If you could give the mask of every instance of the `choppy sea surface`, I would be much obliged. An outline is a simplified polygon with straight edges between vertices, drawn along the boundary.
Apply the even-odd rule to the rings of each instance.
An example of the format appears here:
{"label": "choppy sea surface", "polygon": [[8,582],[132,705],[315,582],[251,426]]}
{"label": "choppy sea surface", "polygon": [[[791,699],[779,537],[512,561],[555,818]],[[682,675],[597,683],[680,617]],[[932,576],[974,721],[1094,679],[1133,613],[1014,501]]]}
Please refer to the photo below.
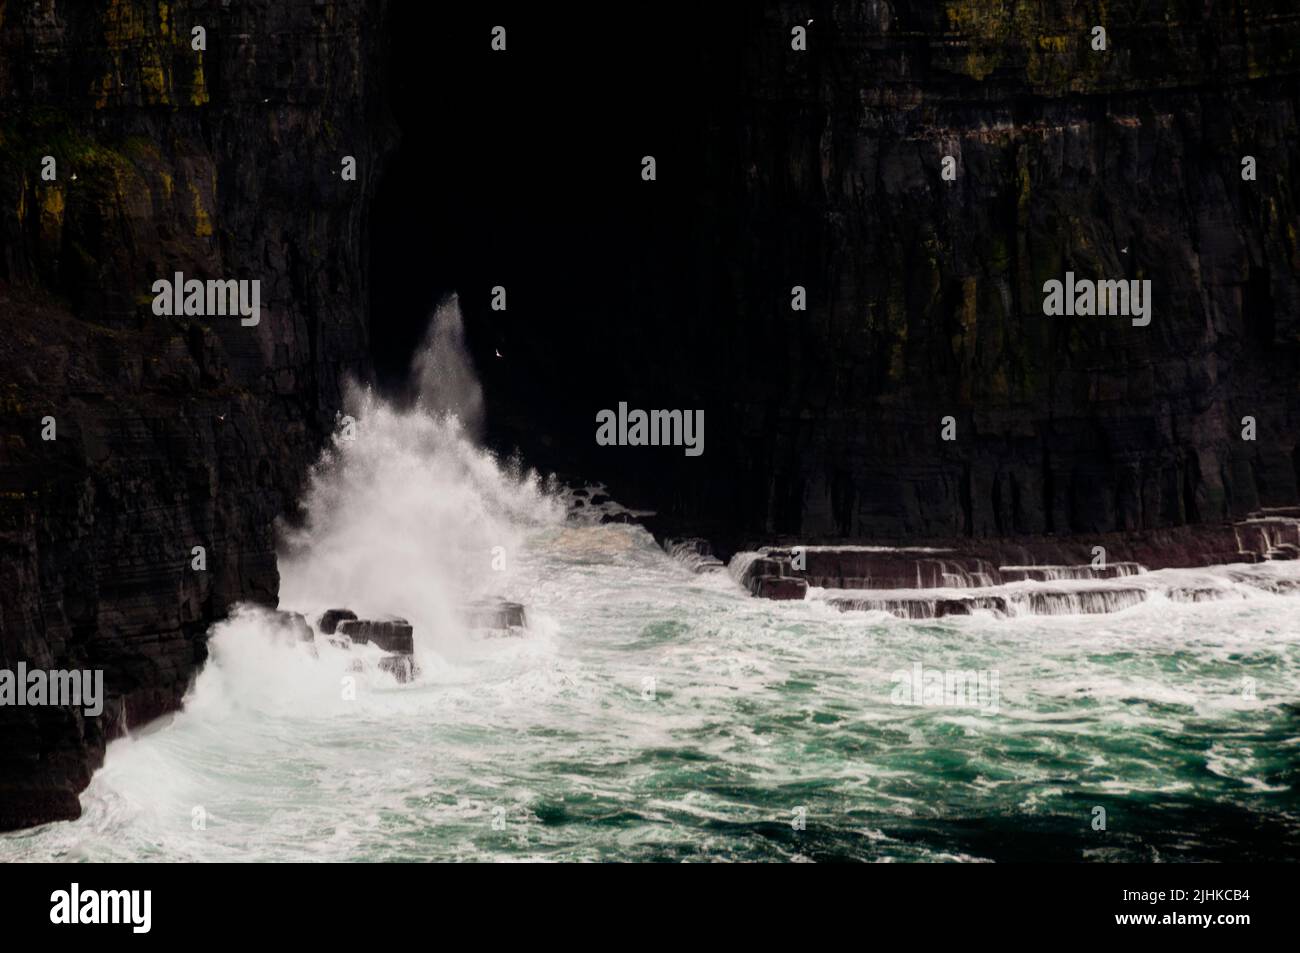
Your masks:
{"label": "choppy sea surface", "polygon": [[[641,860],[1170,860],[1294,858],[1300,845],[1300,704],[1300,618],[1295,601],[1278,595],[1187,606],[1155,600],[1109,616],[899,620],[876,613],[840,613],[816,602],[767,602],[749,597],[725,572],[701,576],[665,555],[639,527],[612,524],[539,527],[526,541],[537,556],[512,592],[528,604],[534,631],[524,638],[482,640],[444,658],[425,652],[420,680],[402,687],[377,672],[360,678],[355,701],[341,697],[347,655],[273,644],[256,615],[221,626],[185,710],[160,730],[116,743],[84,796],[82,819],[0,837],[0,860],[393,860],[462,859]],[[998,672],[998,708],[895,704],[896,671],[925,669]]]}
{"label": "choppy sea surface", "polygon": [[[349,672],[357,653],[277,639],[266,615],[246,609],[212,631],[208,661],[181,711],[167,723],[115,743],[84,794],[82,818],[0,836],[0,861],[315,861],[532,860],[755,861],[1276,860],[1300,857],[1300,599],[1244,587],[1218,602],[1175,604],[1156,592],[1139,606],[1100,616],[987,615],[906,621],[878,612],[840,612],[821,601],[777,602],[753,598],[725,571],[700,574],[663,551],[640,526],[597,521],[601,510],[477,450],[451,419],[358,396],[356,439],[339,441],[315,472],[302,529],[284,529],[282,607],[314,614],[333,605],[404,615],[415,624],[420,676],[404,686],[374,668]],[[458,624],[457,605],[489,593],[525,603],[530,627],[523,637],[483,638]],[[995,697],[909,696],[917,665],[923,673],[983,673]],[[1269,571],[1294,578],[1300,567],[1280,563]]]}

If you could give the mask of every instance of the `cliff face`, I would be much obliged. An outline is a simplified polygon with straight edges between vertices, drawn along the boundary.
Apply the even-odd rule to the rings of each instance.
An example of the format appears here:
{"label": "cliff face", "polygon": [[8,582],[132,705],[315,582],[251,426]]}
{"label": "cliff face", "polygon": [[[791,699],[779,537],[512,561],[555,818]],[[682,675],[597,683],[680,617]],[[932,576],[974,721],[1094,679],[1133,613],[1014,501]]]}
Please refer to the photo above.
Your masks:
{"label": "cliff face", "polygon": [[[1296,196],[1299,15],[1288,0],[1242,3],[1165,0],[1125,3],[830,0],[810,3],[733,4],[630,37],[606,24],[519,28],[508,66],[480,56],[455,63],[462,83],[516,88],[456,121],[468,140],[484,144],[442,186],[463,262],[443,279],[461,290],[502,439],[578,473],[605,475],[616,495],[658,509],[672,527],[738,540],[932,537],[1091,533],[1221,520],[1296,501],[1300,399],[1300,255]],[[596,447],[594,415],[624,399],[634,408],[705,408],[705,455],[687,460],[679,450]],[[1045,317],[1043,283],[1072,271],[1080,278],[1150,280],[1154,304],[1149,327],[1120,317]],[[509,311],[488,310],[491,285],[510,287]],[[574,83],[558,50],[587,66],[587,81]],[[640,181],[642,155],[658,157],[658,181]],[[807,51],[791,50],[794,25],[807,27]],[[793,286],[806,287],[807,311],[791,310]],[[1093,26],[1107,28],[1106,51],[1091,49]],[[470,209],[494,208],[487,236]],[[942,418],[954,417],[956,440],[941,440]],[[1241,179],[1245,155],[1255,157],[1256,180]],[[943,157],[955,159],[956,181],[941,178]],[[1256,440],[1242,439],[1245,416],[1256,419]]]}
{"label": "cliff face", "polygon": [[[737,213],[720,216],[721,246],[742,248],[742,278],[726,287],[730,371],[755,381],[737,410],[739,479],[750,521],[769,530],[810,535],[975,536],[1144,529],[1240,516],[1258,506],[1295,503],[1300,429],[1300,213],[1295,196],[1300,16],[1290,3],[1016,3],[950,2],[789,4],[761,19],[745,53],[747,88],[737,155],[726,159],[743,194]],[[1123,317],[1046,317],[1043,284],[1068,272],[1091,279],[1150,279],[1153,298],[1151,325],[1139,328]],[[789,52],[789,25],[812,20],[807,55]],[[807,285],[810,303],[804,315],[787,307],[791,284]],[[955,417],[956,441],[941,441],[941,417]],[[1093,25],[1108,30],[1106,52],[1091,48]],[[1255,157],[1257,180],[1242,181],[1242,158]],[[940,178],[942,157],[955,158],[956,181]],[[1256,440],[1241,439],[1245,415],[1256,420]]]}
{"label": "cliff face", "polygon": [[[100,719],[64,708],[0,707],[0,829],[78,815],[78,797],[112,735],[175,709],[205,653],[204,633],[235,601],[277,601],[273,521],[288,510],[338,411],[343,376],[364,371],[367,338],[364,233],[372,182],[390,142],[369,66],[378,61],[385,5],[377,0],[220,4],[131,0],[97,2],[0,2],[0,307],[5,324],[0,362],[0,668],[104,669],[108,706]],[[260,279],[261,322],[249,328],[235,318],[155,317],[152,284],[179,271],[189,278]],[[357,180],[343,182],[341,159],[356,158]],[[191,48],[195,26],[206,29],[206,51]],[[196,545],[206,549],[206,571],[191,568]],[[41,178],[45,155],[56,160],[54,181]],[[47,416],[53,419],[55,440],[42,440]]]}

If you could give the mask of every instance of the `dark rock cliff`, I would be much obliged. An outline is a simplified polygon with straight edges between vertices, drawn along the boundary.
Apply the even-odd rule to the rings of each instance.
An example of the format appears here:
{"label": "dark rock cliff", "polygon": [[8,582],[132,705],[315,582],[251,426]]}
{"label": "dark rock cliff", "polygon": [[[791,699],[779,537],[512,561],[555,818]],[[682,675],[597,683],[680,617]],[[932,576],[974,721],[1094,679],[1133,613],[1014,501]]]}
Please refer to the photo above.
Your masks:
{"label": "dark rock cliff", "polygon": [[[100,719],[62,708],[0,707],[0,829],[78,815],[78,797],[112,736],[175,709],[205,653],[204,633],[237,600],[276,604],[278,584],[272,521],[288,510],[335,417],[345,374],[366,372],[366,220],[373,179],[391,143],[372,78],[382,39],[384,4],[376,0],[221,3],[120,0],[97,2],[0,2],[0,495],[0,668],[104,669],[109,705]],[[152,283],[180,271],[188,277],[261,279],[261,321],[253,328],[233,318],[159,318],[152,313]],[[357,158],[357,181],[340,180],[344,155]],[[206,572],[190,568],[193,546],[206,547]],[[56,181],[40,177],[45,155],[56,158]],[[206,29],[206,51],[191,48],[194,26]],[[54,418],[57,440],[41,439],[46,416]]]}
{"label": "dark rock cliff", "polygon": [[[1131,530],[1218,519],[1295,501],[1300,427],[1300,214],[1292,184],[1300,168],[1297,129],[1300,17],[1292,3],[1005,3],[971,2],[814,4],[765,18],[746,54],[752,82],[735,167],[745,180],[739,214],[723,218],[719,245],[742,248],[744,280],[729,282],[729,368],[755,380],[737,410],[737,477],[749,518],[772,530],[824,536],[1000,535]],[[1151,279],[1154,316],[1146,328],[1115,317],[1044,317],[1042,284],[1071,270],[1081,277]],[[801,8],[814,20],[808,59],[786,54],[788,25]],[[789,284],[809,288],[808,314],[789,312]],[[956,158],[958,180],[942,182],[938,165],[945,154]],[[1110,31],[1106,53],[1089,48],[1094,23]],[[956,417],[957,441],[940,441],[940,418]],[[1258,180],[1241,180],[1244,155],[1256,157]],[[1241,440],[1243,415],[1257,419],[1257,440]],[[767,241],[752,239],[763,223],[781,223]]]}
{"label": "dark rock cliff", "polygon": [[[463,147],[426,186],[446,232],[433,273],[460,292],[500,441],[571,472],[606,477],[619,498],[660,510],[666,530],[711,534],[716,541],[1070,534],[1157,528],[1240,517],[1258,507],[1295,503],[1300,427],[1300,211],[1297,204],[1300,13],[1290,1],[1135,0],[1115,3],[985,0],[724,4],[678,17],[549,22],[545,13],[515,24],[508,61],[467,54],[438,69],[479,92],[440,117]],[[595,414],[623,400],[634,408],[705,408],[706,451],[695,460],[674,449],[596,447]],[[1151,280],[1153,320],[1141,328],[1120,317],[1044,317],[1042,284],[1069,271],[1088,278]],[[509,310],[491,312],[489,288],[508,286]],[[658,157],[658,181],[640,181],[642,155]],[[790,49],[793,25],[808,27],[807,52]],[[807,311],[791,311],[791,286],[807,287]],[[1107,51],[1090,48],[1093,25],[1108,29]],[[957,181],[940,179],[943,156],[955,157]],[[943,417],[955,417],[957,440],[940,440]],[[1241,180],[1244,155],[1256,158],[1257,180]],[[1256,418],[1257,440],[1241,439],[1244,416]]]}

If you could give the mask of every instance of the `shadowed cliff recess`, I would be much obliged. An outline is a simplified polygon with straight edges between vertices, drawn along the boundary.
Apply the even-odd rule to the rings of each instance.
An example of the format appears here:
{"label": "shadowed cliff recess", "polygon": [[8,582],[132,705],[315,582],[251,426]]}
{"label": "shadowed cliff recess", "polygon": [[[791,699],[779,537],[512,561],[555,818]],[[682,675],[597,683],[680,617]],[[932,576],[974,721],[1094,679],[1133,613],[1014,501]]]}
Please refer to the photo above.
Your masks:
{"label": "shadowed cliff recess", "polygon": [[[536,10],[511,14],[502,51],[491,50],[492,11],[448,15],[414,4],[394,11],[387,68],[402,142],[382,174],[372,226],[371,339],[378,379],[388,390],[400,389],[436,299],[458,291],[474,361],[484,382],[491,442],[506,452],[520,447],[527,462],[571,477],[618,478],[633,492],[671,475],[674,491],[696,496],[695,511],[708,512],[706,471],[661,454],[652,462],[634,451],[595,446],[595,413],[624,399],[640,406],[709,407],[711,426],[722,427],[727,404],[707,397],[718,385],[713,368],[728,345],[722,324],[710,318],[710,284],[728,273],[725,250],[698,258],[699,242],[713,242],[715,207],[734,207],[738,193],[715,199],[709,164],[710,149],[734,150],[734,128],[713,128],[719,117],[734,117],[738,37],[748,16],[726,6],[678,20],[657,6],[635,4],[615,19]],[[641,179],[646,155],[656,160],[657,180]]]}

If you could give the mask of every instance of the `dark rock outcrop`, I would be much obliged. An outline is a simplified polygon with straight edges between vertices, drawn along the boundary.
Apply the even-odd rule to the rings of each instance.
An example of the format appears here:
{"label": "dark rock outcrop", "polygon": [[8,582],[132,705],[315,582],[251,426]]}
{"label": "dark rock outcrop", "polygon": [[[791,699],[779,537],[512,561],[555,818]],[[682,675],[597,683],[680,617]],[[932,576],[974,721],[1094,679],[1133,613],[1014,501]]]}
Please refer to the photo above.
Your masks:
{"label": "dark rock outcrop", "polygon": [[408,655],[414,653],[413,628],[407,620],[394,617],[389,619],[369,620],[347,620],[340,622],[337,628],[338,634],[345,636],[355,643],[370,642],[387,652]]}
{"label": "dark rock outcrop", "polygon": [[662,548],[670,555],[688,565],[697,573],[712,572],[722,568],[724,564],[715,554],[709,541],[700,537],[688,537],[686,538],[666,538],[661,541]]}
{"label": "dark rock outcrop", "polygon": [[[419,670],[414,658],[413,626],[406,620],[395,616],[381,619],[358,619],[350,609],[331,609],[323,613],[320,624],[324,633],[329,626],[328,640],[336,648],[350,650],[354,644],[371,644],[390,654],[382,656],[376,663],[377,670],[391,676],[400,684],[406,684],[415,678]],[[351,671],[365,672],[368,664],[364,659],[354,659],[349,666]]]}
{"label": "dark rock outcrop", "polygon": [[[1150,570],[1289,560],[1300,546],[1300,519],[1263,514],[1242,522],[1188,526],[1144,532],[1100,534],[1071,538],[1034,537],[978,540],[933,540],[924,545],[897,548],[877,546],[803,546],[798,557],[803,569],[795,569],[795,549],[769,546],[740,558],[735,576],[754,594],[760,579],[793,576],[813,586],[837,589],[871,589],[980,588],[1027,580],[1050,581],[1124,578]],[[1095,546],[1104,549],[1104,561],[1095,566]]]}
{"label": "dark rock outcrop", "polygon": [[357,619],[357,615],[349,609],[328,609],[322,615],[318,624],[322,634],[331,635],[336,632],[340,623],[345,621]]}
{"label": "dark rock outcrop", "polygon": [[[292,510],[307,470],[333,426],[346,374],[366,371],[364,226],[377,169],[392,143],[374,84],[386,4],[364,0],[262,4],[118,0],[112,4],[11,1],[0,5],[0,348],[0,667],[102,668],[110,703],[101,719],[62,709],[0,709],[0,829],[78,816],[79,798],[110,737],[176,709],[206,653],[205,632],[237,602],[278,603],[273,522]],[[179,270],[192,277],[261,280],[261,319],[253,328],[234,318],[160,318],[152,313],[152,283]],[[347,154],[357,159],[357,181],[342,182],[340,161]],[[189,41],[195,24],[207,29],[207,50],[194,52]],[[44,155],[55,157],[57,180],[41,179]],[[56,440],[42,440],[45,417],[54,418]]]}

